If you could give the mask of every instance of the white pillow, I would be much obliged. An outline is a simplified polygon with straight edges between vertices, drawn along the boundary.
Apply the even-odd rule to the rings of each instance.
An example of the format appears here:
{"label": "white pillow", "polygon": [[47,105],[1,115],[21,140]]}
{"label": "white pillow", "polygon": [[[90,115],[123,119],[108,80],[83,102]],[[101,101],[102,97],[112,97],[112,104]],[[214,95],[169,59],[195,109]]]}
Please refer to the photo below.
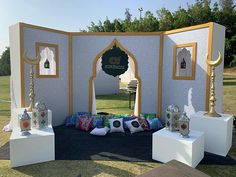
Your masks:
{"label": "white pillow", "polygon": [[106,135],[109,130],[109,128],[107,127],[101,128],[97,128],[97,127],[93,129],[90,133],[91,135],[104,136]]}
{"label": "white pillow", "polygon": [[130,121],[126,121],[125,123],[129,129],[131,133],[132,134],[136,132],[144,131],[139,122],[137,118],[135,119]]}
{"label": "white pillow", "polygon": [[125,132],[123,126],[123,118],[119,118],[121,119],[109,119],[110,129],[110,133],[115,132],[123,132],[124,133]]}

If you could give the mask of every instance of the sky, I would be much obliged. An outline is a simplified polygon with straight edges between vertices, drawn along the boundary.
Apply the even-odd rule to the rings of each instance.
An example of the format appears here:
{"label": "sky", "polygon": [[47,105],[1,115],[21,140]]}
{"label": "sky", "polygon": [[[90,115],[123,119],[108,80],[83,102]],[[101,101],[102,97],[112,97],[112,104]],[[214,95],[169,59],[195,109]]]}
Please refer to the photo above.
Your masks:
{"label": "sky", "polygon": [[6,46],[9,46],[9,26],[21,22],[62,30],[70,32],[75,32],[80,30],[85,29],[93,22],[97,23],[99,20],[103,21],[107,18],[111,20],[117,18],[124,19],[124,13],[126,8],[129,8],[133,18],[135,17],[139,18],[139,13],[138,8],[142,7],[144,12],[150,10],[156,17],[156,10],[157,10],[163,7],[169,9],[172,13],[180,7],[187,8],[187,4],[194,4],[195,0],[0,0],[0,55],[4,51]]}

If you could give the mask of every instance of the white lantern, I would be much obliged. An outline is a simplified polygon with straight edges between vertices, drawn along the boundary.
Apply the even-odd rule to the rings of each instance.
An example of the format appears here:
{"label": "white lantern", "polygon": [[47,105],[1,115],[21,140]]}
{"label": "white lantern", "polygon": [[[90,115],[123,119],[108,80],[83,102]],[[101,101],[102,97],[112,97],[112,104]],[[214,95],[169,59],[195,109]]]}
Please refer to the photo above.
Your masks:
{"label": "white lantern", "polygon": [[178,106],[171,104],[173,105],[169,105],[166,111],[166,120],[165,118],[166,124],[166,128],[171,131],[178,131],[179,127],[178,121],[180,117],[180,111],[178,107]]}
{"label": "white lantern", "polygon": [[19,116],[20,128],[23,136],[26,136],[30,134],[29,131],[30,129],[31,131],[31,118],[27,112],[27,110],[25,109],[23,114]]}
{"label": "white lantern", "polygon": [[46,105],[42,102],[40,101],[35,104],[35,108],[33,108],[32,113],[32,127],[38,129],[42,129],[48,126],[48,111]]}
{"label": "white lantern", "polygon": [[183,112],[179,120],[179,131],[182,137],[187,138],[189,137],[190,130],[189,129],[189,122],[190,120],[186,114],[186,112]]}

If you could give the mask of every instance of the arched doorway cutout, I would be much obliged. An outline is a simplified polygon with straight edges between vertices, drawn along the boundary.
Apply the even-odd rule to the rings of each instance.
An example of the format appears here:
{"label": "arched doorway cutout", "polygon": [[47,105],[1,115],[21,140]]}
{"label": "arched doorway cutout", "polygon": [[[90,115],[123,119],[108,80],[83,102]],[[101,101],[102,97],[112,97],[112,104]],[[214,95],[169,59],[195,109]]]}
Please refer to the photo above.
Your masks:
{"label": "arched doorway cutout", "polygon": [[133,113],[138,117],[141,112],[141,80],[139,76],[138,75],[138,65],[137,61],[132,53],[130,52],[126,49],[119,43],[117,39],[114,39],[111,43],[96,56],[93,62],[92,75],[89,79],[89,112],[93,112],[93,102],[95,101],[94,88],[94,78],[96,77],[97,73],[97,68],[96,70],[98,60],[101,58],[104,53],[115,45],[120,48],[120,49],[124,51],[130,56],[129,59],[131,59],[133,61],[134,65],[134,73],[135,77],[137,80],[138,81],[137,90],[136,95],[137,93],[137,100],[136,98],[137,104],[137,111]]}

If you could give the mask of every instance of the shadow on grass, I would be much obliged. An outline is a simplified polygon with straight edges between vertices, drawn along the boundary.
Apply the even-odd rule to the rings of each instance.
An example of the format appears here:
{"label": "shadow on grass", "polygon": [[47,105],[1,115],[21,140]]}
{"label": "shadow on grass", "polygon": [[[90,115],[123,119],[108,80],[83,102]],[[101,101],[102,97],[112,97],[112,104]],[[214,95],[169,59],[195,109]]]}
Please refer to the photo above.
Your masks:
{"label": "shadow on grass", "polygon": [[230,77],[226,78],[223,78],[224,82],[226,80],[236,80],[236,77]]}
{"label": "shadow on grass", "polygon": [[116,109],[114,110],[124,108],[125,109],[129,109],[127,105],[127,107],[117,106],[113,106],[115,107],[108,107],[96,108],[100,110],[109,109]]}
{"label": "shadow on grass", "polygon": [[10,160],[10,153],[9,142],[7,142],[7,143],[0,147],[0,160]]}
{"label": "shadow on grass", "polygon": [[115,94],[111,95],[97,95],[96,98],[98,100],[115,100],[119,101],[123,100],[128,101],[129,99],[129,94]]}
{"label": "shadow on grass", "polygon": [[120,176],[118,177],[127,176],[134,176],[134,174],[126,170],[117,167],[113,167],[113,166],[100,163],[98,163],[95,161],[69,161],[71,160],[66,161],[64,160],[60,161],[56,160],[58,161],[53,161],[51,162],[32,165],[21,167],[14,168],[14,171],[15,170],[30,176],[37,177],[47,176],[54,177],[62,176],[71,177],[71,176],[76,177],[82,177],[103,176]]}
{"label": "shadow on grass", "polygon": [[236,82],[223,82],[223,86],[236,86]]}

